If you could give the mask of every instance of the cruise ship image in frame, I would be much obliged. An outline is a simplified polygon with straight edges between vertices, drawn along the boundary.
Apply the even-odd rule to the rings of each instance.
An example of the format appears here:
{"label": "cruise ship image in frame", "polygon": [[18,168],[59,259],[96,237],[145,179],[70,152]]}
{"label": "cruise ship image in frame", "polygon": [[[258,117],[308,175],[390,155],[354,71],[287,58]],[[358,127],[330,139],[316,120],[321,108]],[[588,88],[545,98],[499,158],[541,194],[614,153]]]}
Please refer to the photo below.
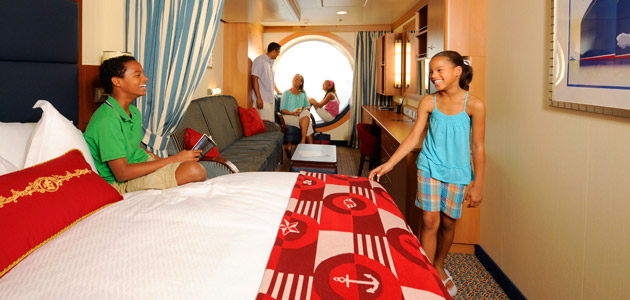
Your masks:
{"label": "cruise ship image in frame", "polygon": [[604,65],[630,65],[630,0],[592,0],[581,20],[580,53],[580,66]]}

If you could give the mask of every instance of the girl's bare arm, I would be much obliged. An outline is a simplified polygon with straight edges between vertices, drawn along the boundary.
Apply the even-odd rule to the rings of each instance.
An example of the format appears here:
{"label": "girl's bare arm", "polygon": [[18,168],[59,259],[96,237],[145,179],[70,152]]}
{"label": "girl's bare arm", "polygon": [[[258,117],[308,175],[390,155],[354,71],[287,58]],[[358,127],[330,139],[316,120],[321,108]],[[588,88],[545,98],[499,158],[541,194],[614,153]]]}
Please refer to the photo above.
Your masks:
{"label": "girl's bare arm", "polygon": [[408,154],[420,142],[420,138],[428,120],[428,114],[433,111],[434,105],[432,96],[427,96],[420,100],[418,107],[418,117],[409,135],[404,140],[388,161],[369,172],[368,179],[373,179],[376,175],[376,181],[379,181],[381,176],[392,170],[394,166]]}

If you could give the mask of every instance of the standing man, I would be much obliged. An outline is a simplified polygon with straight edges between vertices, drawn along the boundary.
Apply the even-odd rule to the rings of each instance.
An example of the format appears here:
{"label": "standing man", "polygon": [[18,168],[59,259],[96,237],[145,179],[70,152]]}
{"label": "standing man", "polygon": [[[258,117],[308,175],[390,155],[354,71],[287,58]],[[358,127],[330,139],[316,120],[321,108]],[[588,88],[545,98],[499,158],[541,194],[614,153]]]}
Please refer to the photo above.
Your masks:
{"label": "standing man", "polygon": [[258,110],[260,115],[263,120],[274,121],[274,91],[280,94],[274,83],[274,72],[273,67],[274,61],[280,53],[281,47],[278,43],[273,42],[268,45],[266,54],[262,54],[253,61],[252,66],[252,83],[254,92],[254,96],[253,98],[255,106]]}

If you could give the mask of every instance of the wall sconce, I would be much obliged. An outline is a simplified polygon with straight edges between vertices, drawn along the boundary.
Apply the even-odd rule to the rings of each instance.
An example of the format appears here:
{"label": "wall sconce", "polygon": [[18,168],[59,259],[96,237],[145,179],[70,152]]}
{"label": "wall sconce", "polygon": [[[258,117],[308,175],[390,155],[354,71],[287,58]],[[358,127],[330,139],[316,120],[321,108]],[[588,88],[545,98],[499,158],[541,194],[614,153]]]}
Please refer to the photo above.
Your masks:
{"label": "wall sconce", "polygon": [[133,55],[129,52],[117,51],[103,51],[103,53],[101,63],[108,59],[124,55],[132,56]]}
{"label": "wall sconce", "polygon": [[222,92],[223,91],[219,88],[211,88],[207,89],[207,95],[211,96],[220,95]]}
{"label": "wall sconce", "polygon": [[411,45],[410,41],[407,40],[405,51],[405,87],[408,88],[410,87],[411,77]]}
{"label": "wall sconce", "polygon": [[394,85],[397,89],[401,87],[402,73],[402,40],[397,40],[395,41],[394,50],[394,62],[395,60],[394,67]]}

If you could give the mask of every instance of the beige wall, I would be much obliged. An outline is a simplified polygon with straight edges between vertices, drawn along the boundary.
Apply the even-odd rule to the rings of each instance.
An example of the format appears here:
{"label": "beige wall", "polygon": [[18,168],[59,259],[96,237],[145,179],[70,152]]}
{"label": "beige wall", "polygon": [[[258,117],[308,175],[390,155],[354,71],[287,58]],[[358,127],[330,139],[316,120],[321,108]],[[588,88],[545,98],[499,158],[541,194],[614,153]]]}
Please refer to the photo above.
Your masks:
{"label": "beige wall", "polygon": [[83,0],[82,35],[82,65],[100,65],[103,51],[125,51],[125,9],[126,0]]}
{"label": "beige wall", "polygon": [[220,22],[215,39],[212,52],[212,66],[207,68],[197,89],[193,95],[192,99],[198,99],[207,96],[207,89],[212,88],[221,88],[223,91],[223,55],[224,51],[223,47],[224,35],[224,23]]}
{"label": "beige wall", "polygon": [[[125,0],[83,0],[83,25],[82,62],[83,65],[100,65],[103,51],[113,50],[114,51],[125,51],[125,10],[126,12]],[[207,95],[207,89],[218,87],[223,90],[223,23],[220,23],[215,40],[213,51],[213,62],[212,67],[207,68],[197,89],[193,95],[193,99],[203,97]]]}
{"label": "beige wall", "polygon": [[549,108],[547,104],[548,90],[547,82],[551,0],[487,0],[487,130],[486,145],[487,165],[484,203],[481,210],[481,245],[525,295],[531,299],[628,299],[627,283],[630,279],[630,179],[630,120],[593,114]]}

